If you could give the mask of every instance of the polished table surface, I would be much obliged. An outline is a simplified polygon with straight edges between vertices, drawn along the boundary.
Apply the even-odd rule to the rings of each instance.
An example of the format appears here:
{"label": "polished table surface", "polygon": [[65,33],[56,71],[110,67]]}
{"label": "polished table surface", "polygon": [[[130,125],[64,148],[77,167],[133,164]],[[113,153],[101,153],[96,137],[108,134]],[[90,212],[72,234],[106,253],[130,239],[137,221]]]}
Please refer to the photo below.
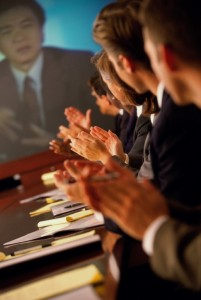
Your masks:
{"label": "polished table surface", "polygon": [[[0,290],[11,289],[30,280],[34,280],[41,277],[48,276],[56,272],[60,272],[65,269],[72,268],[91,262],[98,265],[104,272],[105,278],[105,294],[104,299],[109,300],[117,299],[120,278],[123,277],[123,286],[124,284],[124,274],[128,266],[138,266],[147,262],[147,258],[143,252],[139,242],[134,241],[133,247],[135,255],[130,255],[127,251],[128,249],[124,246],[125,242],[119,234],[114,233],[107,231],[104,227],[96,228],[96,232],[101,238],[101,247],[87,247],[81,249],[84,251],[72,251],[67,253],[70,255],[55,255],[50,261],[43,259],[40,263],[40,267],[36,264],[32,262],[28,271],[25,265],[25,271],[20,271],[19,274],[10,276],[2,276],[0,283]],[[40,178],[42,173],[62,168],[64,159],[53,155],[48,151],[23,160],[15,161],[13,163],[4,164],[0,171],[0,181],[4,174],[9,177],[13,174],[20,174],[21,180],[21,184],[16,188],[0,192],[0,251],[10,255],[11,248],[5,248],[3,244],[9,241],[22,236],[30,232],[37,230],[37,223],[42,220],[53,218],[52,214],[48,213],[33,217],[29,217],[29,212],[41,207],[41,203],[36,202],[32,202],[24,204],[20,204],[20,200],[42,193],[55,188],[55,185],[44,185]],[[126,264],[121,262],[124,255]],[[7,273],[0,271],[0,276]],[[123,299],[125,293],[123,290]]]}
{"label": "polished table surface", "polygon": [[[30,280],[41,278],[62,271],[91,263],[96,264],[103,273],[109,273],[109,286],[107,289],[110,296],[104,299],[113,299],[115,294],[116,284],[115,280],[111,276],[107,269],[108,261],[108,256],[112,251],[116,242],[121,237],[117,234],[114,234],[106,231],[103,226],[99,228],[96,228],[96,232],[101,238],[102,244],[101,248],[96,246],[82,248],[82,251],[68,251],[68,255],[58,256],[54,256],[51,261],[43,259],[42,264],[40,261],[40,268],[34,263],[26,266],[24,272],[22,266],[20,272],[17,274],[11,270],[12,276],[3,271],[0,274],[3,275],[0,282],[0,291],[11,289]],[[3,247],[4,243],[29,233],[38,229],[37,224],[40,221],[53,218],[52,213],[46,213],[34,217],[30,217],[29,212],[34,210],[42,206],[41,202],[31,202],[23,204],[20,204],[20,200],[42,193],[55,188],[54,184],[46,186],[41,182],[28,188],[22,187],[8,190],[0,193],[0,251],[8,255],[13,252],[12,247]],[[106,280],[106,287],[108,283],[108,280]]]}

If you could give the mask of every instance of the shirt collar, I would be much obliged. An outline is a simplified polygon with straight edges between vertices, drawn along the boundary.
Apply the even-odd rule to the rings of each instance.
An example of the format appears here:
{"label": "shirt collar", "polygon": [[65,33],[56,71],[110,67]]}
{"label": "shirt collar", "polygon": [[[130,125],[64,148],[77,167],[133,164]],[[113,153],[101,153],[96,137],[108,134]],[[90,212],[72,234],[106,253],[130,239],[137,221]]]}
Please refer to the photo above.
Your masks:
{"label": "shirt collar", "polygon": [[161,81],[158,85],[157,90],[157,99],[159,107],[161,108],[162,104],[163,95],[165,87],[163,83]]}
{"label": "shirt collar", "polygon": [[137,113],[137,117],[139,117],[141,115],[142,111],[142,106],[136,106]]}
{"label": "shirt collar", "polygon": [[28,75],[32,78],[35,84],[39,89],[41,85],[41,80],[43,63],[44,57],[43,58],[43,53],[41,53],[36,60],[34,64],[30,70],[29,69],[28,73],[23,72],[17,69],[13,66],[11,66],[11,69],[16,80],[18,89],[21,94],[23,90],[24,80],[27,75]]}
{"label": "shirt collar", "polygon": [[119,112],[120,115],[123,115],[124,111],[124,109],[120,109]]}

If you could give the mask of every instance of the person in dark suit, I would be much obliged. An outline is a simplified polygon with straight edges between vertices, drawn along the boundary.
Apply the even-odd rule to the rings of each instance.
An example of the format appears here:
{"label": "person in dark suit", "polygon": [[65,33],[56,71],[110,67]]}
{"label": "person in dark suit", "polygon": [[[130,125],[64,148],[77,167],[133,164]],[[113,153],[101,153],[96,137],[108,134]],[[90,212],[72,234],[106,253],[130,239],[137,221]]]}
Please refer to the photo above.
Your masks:
{"label": "person in dark suit", "polygon": [[199,177],[201,165],[201,161],[199,158],[199,154],[201,151],[201,144],[196,142],[200,134],[201,122],[201,112],[195,105],[179,106],[174,103],[170,95],[164,90],[163,95],[163,102],[160,113],[155,123],[154,128],[151,133],[150,150],[154,175],[153,181],[167,199],[174,200],[184,204],[184,205],[195,206],[201,204],[201,191],[199,185]]}
{"label": "person in dark suit", "polygon": [[[135,89],[139,93],[150,91],[157,96],[158,101],[161,108],[160,114],[157,119],[151,133],[150,149],[151,153],[151,162],[154,174],[153,179],[157,186],[169,200],[178,201],[190,206],[199,204],[201,200],[201,193],[199,188],[199,171],[201,167],[201,160],[199,154],[201,150],[201,145],[197,143],[201,119],[201,113],[199,109],[189,104],[185,108],[177,107],[170,98],[164,91],[159,88],[159,81],[151,67],[149,59],[144,49],[142,27],[138,19],[138,14],[141,2],[139,1],[129,1],[126,3],[113,3],[106,6],[99,14],[94,23],[93,34],[94,40],[104,48],[116,71],[120,78]],[[121,23],[117,32],[116,27],[118,22]],[[195,149],[192,145],[196,145]]]}
{"label": "person in dark suit", "polygon": [[120,111],[118,116],[117,116],[115,124],[116,124],[116,128],[115,133],[119,138],[121,141],[123,146],[124,152],[128,153],[131,149],[133,145],[133,132],[136,125],[137,119],[137,111],[136,107],[129,106],[125,107],[123,107],[119,101],[112,94],[108,88],[106,84],[104,84],[105,88],[107,91],[107,95],[111,102],[115,105],[120,108]]}
{"label": "person in dark suit", "polygon": [[[63,113],[66,106],[74,105],[84,110],[93,105],[87,85],[87,81],[94,70],[90,62],[92,53],[88,51],[69,50],[52,47],[42,47],[42,43],[44,39],[44,33],[45,13],[42,7],[34,0],[10,0],[6,1],[2,0],[0,4],[0,51],[4,54],[5,58],[0,63],[0,105],[1,115],[0,120],[2,129],[1,134],[1,144],[0,151],[1,161],[5,161],[9,159],[13,159],[39,151],[43,150],[48,148],[48,142],[53,138],[57,131],[59,125],[64,117]],[[34,104],[30,105],[30,97],[24,97],[25,81],[28,75],[31,81],[30,88],[35,95]],[[98,117],[96,107],[94,117]],[[37,115],[37,122],[35,117]]]}
{"label": "person in dark suit", "polygon": [[[175,204],[174,208],[177,212],[175,218],[171,216],[167,201],[161,193],[149,181],[139,182],[128,168],[124,168],[111,158],[109,158],[105,166],[111,172],[111,176],[106,178],[100,176],[98,182],[93,176],[88,178],[84,175],[81,180],[81,185],[86,194],[82,193],[82,200],[97,211],[102,212],[104,216],[115,221],[125,233],[137,240],[143,240],[143,249],[149,255],[152,268],[162,278],[177,282],[189,289],[197,291],[201,291],[201,280],[198,263],[201,258],[201,254],[200,250],[201,244],[201,234],[200,230],[201,218],[201,206],[191,209],[187,206]],[[180,213],[182,217],[181,221],[178,217]],[[185,214],[185,222],[183,217]]]}
{"label": "person in dark suit", "polygon": [[[138,1],[129,1],[125,4],[115,3],[111,4],[103,9],[95,20],[93,33],[95,39],[107,52],[119,76],[138,91],[141,91],[148,88],[153,88],[153,93],[156,93],[158,83],[158,79],[151,70],[149,61],[147,56],[147,64],[142,59],[146,54],[143,47],[142,29],[138,20],[135,7]],[[121,227],[125,229],[125,222],[128,226],[126,233],[130,234],[132,219],[135,220],[135,215],[130,214],[131,207],[137,197],[142,206],[144,202],[144,210],[147,210],[145,198],[145,194],[149,196],[153,188],[149,184],[146,190],[139,194],[136,188],[139,183],[134,184],[134,177],[130,176],[130,184],[128,178],[121,187],[118,185],[113,185],[110,179],[107,185],[104,179],[104,194],[97,191],[98,183],[94,183],[92,191],[90,188],[92,183],[87,182],[85,186],[85,190],[90,196],[85,200],[97,210],[99,210],[108,217],[113,218]],[[186,173],[189,179],[185,185],[181,184],[177,187],[177,196],[174,191],[171,187],[171,196],[169,192],[169,197],[173,198],[177,201],[182,201],[178,193],[178,189],[189,192],[194,190],[191,187],[191,175],[194,171],[195,165],[187,164],[188,170]],[[160,167],[165,167],[168,172],[172,171],[172,178],[179,178],[179,172],[183,169],[175,168],[173,159],[180,159],[178,155],[170,156],[166,162],[166,166],[161,164]],[[177,140],[176,136],[177,130],[172,128],[172,136],[175,134],[173,141],[169,135],[169,149],[171,149],[172,140],[176,148],[176,143],[181,143],[181,138],[188,144],[189,132],[180,132]],[[162,77],[164,65],[160,64],[158,53],[154,47],[151,47],[154,58],[152,64],[156,66],[157,73]],[[194,141],[190,148],[190,152],[186,152],[186,158],[191,158],[194,154],[193,144],[197,148],[199,133],[194,136]],[[171,60],[172,53],[167,52],[168,45],[166,51],[170,56],[165,55],[166,59],[169,58],[169,70],[177,72],[174,68],[176,60]],[[200,203],[200,193],[197,188],[193,197],[194,205]],[[185,108],[191,113],[192,111],[190,102],[186,95],[180,91],[189,106]],[[181,115],[180,122],[188,122],[188,118],[184,117],[186,113],[181,109]],[[169,111],[169,116],[170,120],[178,115],[177,112],[174,117],[175,110],[172,107]],[[192,264],[192,272],[198,276],[196,263]],[[173,92],[171,95],[176,103],[178,103],[178,94]],[[167,87],[171,88],[169,78],[163,77]],[[178,274],[179,281],[186,286],[191,286],[190,281],[186,284],[187,279],[184,283]],[[160,22],[156,26],[160,31],[164,20],[159,18]],[[169,152],[167,147],[163,154],[163,158],[168,158]],[[166,188],[168,184],[169,176],[162,178],[162,182],[166,182]],[[143,218],[138,221],[140,226],[144,221],[143,216],[143,212],[138,214]],[[164,236],[164,237],[171,246],[172,237]],[[190,208],[192,200],[192,194],[186,203]],[[185,253],[185,246],[192,245],[190,241],[180,249]],[[189,76],[186,76],[186,85],[190,86]],[[200,258],[199,250],[197,250],[196,255],[198,262]],[[183,264],[181,267],[189,273],[189,269]],[[153,15],[150,12],[150,24],[152,24]],[[199,186],[199,175],[196,179],[196,186]],[[161,1],[161,6],[166,10],[166,5]],[[196,156],[198,166],[200,166],[199,156]],[[193,125],[191,131],[196,129],[193,124],[188,123],[189,126]],[[192,251],[190,255],[187,259],[192,260]],[[166,132],[163,127],[164,138],[166,138]],[[166,205],[171,206],[169,198]],[[198,249],[200,244],[196,242],[196,249]],[[182,45],[181,49],[185,49],[187,45]],[[169,274],[170,276],[175,281],[175,276]],[[179,271],[175,264],[175,272]],[[199,129],[199,122],[198,117],[196,117]],[[128,194],[128,189],[131,189],[130,196]],[[179,234],[174,237],[179,240]],[[179,213],[174,216],[177,220]],[[180,9],[184,6],[180,2]],[[161,68],[157,68],[157,61]],[[197,283],[201,279],[197,276]],[[200,113],[196,110],[195,116]],[[167,13],[167,24],[169,24],[168,17]],[[181,150],[186,151],[186,146]],[[174,11],[174,5],[172,2],[172,8]],[[183,126],[180,125],[180,129],[183,130]],[[178,16],[174,19],[178,21]],[[157,213],[159,208],[155,208]],[[200,235],[200,231],[198,231],[197,235]],[[106,186],[108,191],[105,193]],[[179,41],[179,32],[177,39]],[[162,102],[166,100],[161,98]],[[177,126],[175,122],[172,125]],[[160,153],[157,153],[159,157],[160,159]],[[112,170],[110,165],[108,169]],[[177,245],[174,251],[177,251]],[[155,127],[153,127],[152,132],[154,131]],[[135,227],[138,228],[137,222]],[[118,32],[118,36],[114,34]],[[168,247],[164,251],[168,251]],[[185,159],[182,163],[185,164]],[[159,258],[158,263],[161,263]],[[181,71],[178,75],[183,73]],[[168,130],[168,123],[166,129]],[[123,180],[122,175],[120,179]],[[131,223],[128,225],[130,219]],[[196,100],[198,104],[198,98]]]}

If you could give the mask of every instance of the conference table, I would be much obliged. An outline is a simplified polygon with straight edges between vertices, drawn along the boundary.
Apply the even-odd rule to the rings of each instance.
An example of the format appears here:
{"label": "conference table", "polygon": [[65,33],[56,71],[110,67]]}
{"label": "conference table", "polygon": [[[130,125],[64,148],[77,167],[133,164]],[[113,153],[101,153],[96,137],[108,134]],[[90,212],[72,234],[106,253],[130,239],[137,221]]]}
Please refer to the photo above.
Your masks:
{"label": "conference table", "polygon": [[[102,283],[98,285],[99,295],[100,299],[116,299],[119,280],[119,272],[121,265],[122,245],[121,236],[106,230],[103,226],[94,227],[95,235],[99,237],[97,241],[76,246],[72,246],[72,249],[64,249],[57,252],[53,251],[47,256],[40,256],[36,259],[28,259],[21,263],[12,264],[5,268],[1,268],[1,261],[0,264],[0,294],[9,291],[11,291],[19,287],[25,286],[29,283],[44,279],[63,272],[78,269],[84,266],[93,265],[100,271],[104,278]],[[41,207],[41,203],[36,201],[23,204],[19,201],[55,189],[55,184],[45,184],[41,179],[41,175],[46,172],[51,172],[55,170],[63,168],[63,161],[66,159],[49,151],[43,152],[20,160],[2,164],[0,171],[0,182],[1,188],[4,178],[11,178],[17,174],[20,179],[19,184],[15,187],[5,189],[0,192],[0,251],[8,256],[18,251],[20,247],[15,245],[10,247],[5,247],[3,244],[25,235],[36,230],[39,221],[47,220],[53,217],[51,212],[39,215],[31,218],[29,213]],[[71,237],[84,233],[90,232],[91,229],[85,230],[68,234],[64,234],[59,238]],[[49,246],[55,237],[48,237],[42,239],[42,245]],[[30,241],[27,247],[31,249],[40,244],[41,241]],[[115,269],[117,275],[113,274]]]}

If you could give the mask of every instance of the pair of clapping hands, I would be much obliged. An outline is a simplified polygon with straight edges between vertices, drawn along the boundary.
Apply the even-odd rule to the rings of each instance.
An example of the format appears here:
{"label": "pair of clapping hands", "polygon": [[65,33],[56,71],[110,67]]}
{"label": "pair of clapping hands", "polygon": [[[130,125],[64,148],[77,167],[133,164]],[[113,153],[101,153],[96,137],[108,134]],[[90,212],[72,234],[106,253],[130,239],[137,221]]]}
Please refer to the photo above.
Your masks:
{"label": "pair of clapping hands", "polygon": [[102,175],[106,173],[106,170],[104,166],[100,163],[91,162],[87,160],[80,160],[72,159],[70,160],[66,160],[64,163],[64,170],[57,170],[55,174],[54,175],[54,180],[56,187],[63,191],[70,200],[79,201],[82,197],[83,195],[82,190],[79,184],[79,180],[83,175],[84,177],[85,171],[88,177],[88,175],[93,176],[98,176]]}
{"label": "pair of clapping hands", "polygon": [[105,163],[108,157],[115,155],[119,157],[123,162],[125,159],[125,155],[122,144],[116,134],[111,131],[107,131],[97,126],[91,127],[91,110],[88,110],[85,115],[81,113],[78,109],[71,107],[65,110],[66,117],[69,122],[69,127],[61,126],[59,128],[59,132],[57,136],[64,140],[61,142],[54,140],[50,142],[50,149],[56,153],[63,154],[68,154],[73,152],[91,161],[100,161],[103,163]]}
{"label": "pair of clapping hands", "polygon": [[73,156],[79,157],[71,150],[70,141],[71,143],[70,137],[75,138],[76,138],[78,134],[82,131],[90,132],[89,131],[89,130],[91,123],[91,109],[87,110],[85,115],[80,111],[77,109],[73,107],[69,107],[64,110],[64,115],[66,116],[66,120],[69,122],[69,126],[62,126],[64,125],[59,126],[59,131],[57,135],[57,137],[61,140],[55,140],[55,139],[50,141],[49,146],[50,150],[54,151],[54,153],[66,156]]}
{"label": "pair of clapping hands", "polygon": [[[105,216],[110,218],[114,221],[129,235],[140,240],[143,239],[146,230],[152,222],[160,216],[169,215],[169,213],[166,199],[162,195],[148,180],[141,181],[139,182],[132,171],[122,166],[110,157],[109,157],[105,165],[103,165],[97,162],[81,161],[68,161],[64,162],[65,172],[59,171],[55,174],[55,182],[58,188],[60,188],[69,196],[70,194],[70,199],[82,202],[95,210],[100,212]],[[75,179],[74,183],[68,183],[69,175]]]}

